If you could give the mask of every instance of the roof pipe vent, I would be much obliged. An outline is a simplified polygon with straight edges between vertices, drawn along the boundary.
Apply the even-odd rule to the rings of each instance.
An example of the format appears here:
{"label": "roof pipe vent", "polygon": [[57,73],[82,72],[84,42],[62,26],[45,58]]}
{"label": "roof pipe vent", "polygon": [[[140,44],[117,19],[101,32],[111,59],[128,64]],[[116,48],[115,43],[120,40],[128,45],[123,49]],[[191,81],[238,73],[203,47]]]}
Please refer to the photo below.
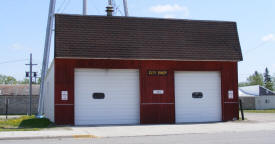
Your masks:
{"label": "roof pipe vent", "polygon": [[109,0],[108,6],[106,8],[107,16],[111,16],[114,14],[112,14],[114,11],[112,4],[112,0]]}

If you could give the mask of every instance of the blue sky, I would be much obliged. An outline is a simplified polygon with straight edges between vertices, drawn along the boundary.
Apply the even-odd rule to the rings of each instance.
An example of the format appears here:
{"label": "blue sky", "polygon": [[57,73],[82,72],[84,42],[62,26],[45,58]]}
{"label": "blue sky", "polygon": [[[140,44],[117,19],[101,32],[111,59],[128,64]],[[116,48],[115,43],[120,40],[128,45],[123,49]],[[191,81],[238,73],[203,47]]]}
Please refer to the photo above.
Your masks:
{"label": "blue sky", "polygon": [[[273,75],[275,74],[275,63],[274,59],[275,51],[275,0],[232,0],[228,1],[222,0],[152,0],[128,0],[129,10],[130,16],[145,17],[175,18],[182,19],[213,20],[237,21],[239,35],[243,53],[244,61],[239,63],[239,81],[245,81],[248,76],[256,70],[263,72],[265,67],[268,67]],[[41,67],[47,19],[49,0],[2,0],[0,7],[0,51],[0,74],[10,75],[20,79],[24,78],[25,73],[28,69],[24,64],[28,62],[29,52],[33,53],[34,62],[39,65],[34,67],[34,71],[40,71]],[[56,9],[57,13],[81,14],[82,10],[82,0],[57,0]],[[88,15],[105,15],[105,7],[108,0],[88,0]],[[117,8],[116,15],[123,15],[123,9],[122,0],[115,0]]]}

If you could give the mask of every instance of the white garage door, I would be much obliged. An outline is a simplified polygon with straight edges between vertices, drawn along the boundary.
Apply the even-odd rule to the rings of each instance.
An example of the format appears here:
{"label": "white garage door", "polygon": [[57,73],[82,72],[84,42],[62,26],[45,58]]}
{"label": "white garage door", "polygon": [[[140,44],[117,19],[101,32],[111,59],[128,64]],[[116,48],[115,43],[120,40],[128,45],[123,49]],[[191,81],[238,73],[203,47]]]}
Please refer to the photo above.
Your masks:
{"label": "white garage door", "polygon": [[75,72],[75,125],[84,125],[107,124],[139,124],[139,104],[139,70],[130,70],[108,69],[76,69]]}
{"label": "white garage door", "polygon": [[221,80],[219,72],[191,72],[193,71],[187,72],[182,72],[178,71],[180,72],[175,72],[175,101],[176,119],[176,123],[191,122],[210,122],[221,121]]}

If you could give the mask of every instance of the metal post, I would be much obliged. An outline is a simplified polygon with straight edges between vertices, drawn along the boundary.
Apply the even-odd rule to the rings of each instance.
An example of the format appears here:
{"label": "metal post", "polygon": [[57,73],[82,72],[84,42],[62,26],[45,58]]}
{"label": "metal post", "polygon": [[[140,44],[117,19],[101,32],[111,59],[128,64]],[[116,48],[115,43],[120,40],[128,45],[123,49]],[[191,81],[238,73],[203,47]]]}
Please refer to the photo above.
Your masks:
{"label": "metal post", "polygon": [[114,10],[112,4],[112,0],[109,0],[108,2],[108,6],[106,8],[107,16],[111,16],[114,14],[112,14]]}
{"label": "metal post", "polygon": [[83,0],[83,15],[87,15],[87,0]]}
{"label": "metal post", "polygon": [[241,112],[242,120],[244,120],[244,116],[242,104],[242,100],[240,98],[239,101]]}
{"label": "metal post", "polygon": [[124,8],[124,12],[126,17],[128,17],[129,13],[128,12],[128,7],[127,0],[123,0]]}
{"label": "metal post", "polygon": [[30,54],[30,75],[29,79],[30,77],[29,82],[29,114],[31,117],[32,113],[32,54]]}
{"label": "metal post", "polygon": [[8,119],[8,106],[9,100],[6,95],[5,100],[6,108],[5,112],[6,116],[6,119]]}
{"label": "metal post", "polygon": [[47,24],[46,33],[45,42],[44,53],[42,65],[41,80],[39,96],[38,111],[38,117],[42,117],[43,112],[43,108],[44,90],[44,80],[46,76],[46,72],[48,68],[49,59],[49,55],[50,51],[52,31],[54,18],[55,8],[56,0],[51,0],[49,6],[48,20]]}

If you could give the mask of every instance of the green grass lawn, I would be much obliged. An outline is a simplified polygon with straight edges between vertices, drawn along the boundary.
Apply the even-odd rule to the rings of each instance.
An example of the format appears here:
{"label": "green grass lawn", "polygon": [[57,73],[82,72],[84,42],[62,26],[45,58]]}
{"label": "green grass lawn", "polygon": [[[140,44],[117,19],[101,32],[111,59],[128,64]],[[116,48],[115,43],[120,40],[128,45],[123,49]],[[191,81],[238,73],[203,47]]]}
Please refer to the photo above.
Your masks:
{"label": "green grass lawn", "polygon": [[43,128],[47,128],[54,127],[54,124],[47,119],[45,118],[43,118],[39,119],[34,117],[36,116],[20,116],[22,117],[12,119],[4,120],[6,119],[1,119],[0,122],[0,131],[32,131],[39,130]]}
{"label": "green grass lawn", "polygon": [[275,109],[272,109],[268,110],[244,110],[244,112],[251,113],[275,113]]}

